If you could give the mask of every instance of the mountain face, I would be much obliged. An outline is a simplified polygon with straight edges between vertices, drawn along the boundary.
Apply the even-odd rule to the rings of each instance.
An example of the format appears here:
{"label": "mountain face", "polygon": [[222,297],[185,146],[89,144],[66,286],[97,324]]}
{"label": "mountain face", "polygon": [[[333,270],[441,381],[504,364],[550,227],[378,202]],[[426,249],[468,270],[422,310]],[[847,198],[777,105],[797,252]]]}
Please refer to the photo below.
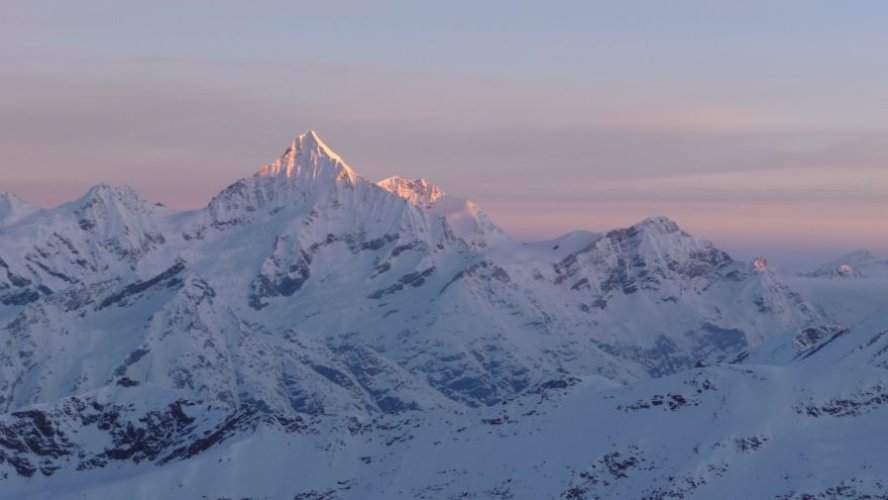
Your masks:
{"label": "mountain face", "polygon": [[382,188],[407,200],[412,204],[423,208],[434,215],[445,218],[456,236],[475,248],[484,248],[505,238],[504,232],[474,203],[466,199],[446,194],[439,188],[431,184],[424,179],[410,180],[394,176],[376,183]]}
{"label": "mountain face", "polygon": [[[878,319],[859,331],[833,321],[794,292],[761,258],[749,265],[690,235],[664,216],[605,233],[572,233],[551,241],[524,243],[511,240],[472,202],[446,194],[426,181],[393,177],[375,184],[360,177],[312,131],[296,137],[281,158],[223,190],[202,210],[180,213],[142,201],[132,189],[97,186],[79,200],[49,210],[30,207],[7,195],[0,201],[0,410],[0,490],[15,491],[17,498],[84,494],[92,498],[152,498],[175,491],[186,496],[280,498],[470,498],[594,498],[646,494],[652,498],[704,495],[704,484],[731,484],[765,467],[742,465],[766,442],[794,446],[807,435],[792,430],[809,417],[780,410],[810,389],[818,409],[854,385],[815,386],[820,377],[801,376],[824,358],[824,374],[865,358],[856,372],[865,381],[884,370]],[[627,418],[643,429],[710,426],[711,436],[651,435],[647,447],[700,441],[707,449],[673,456],[640,446],[642,437],[620,423]],[[750,385],[779,404],[735,429],[734,422],[748,416]],[[509,463],[509,455],[538,446],[551,451],[552,462],[525,461],[499,470],[489,463]],[[854,397],[878,416],[881,390],[873,385]],[[806,479],[796,470],[782,491],[801,496]],[[254,464],[274,456],[301,472]],[[584,422],[615,432],[611,441],[596,438]],[[571,445],[571,436],[581,436],[587,451],[555,452]],[[870,475],[860,474],[859,491],[878,491]],[[463,449],[489,450],[468,461]],[[632,469],[642,482],[622,483]],[[854,352],[849,339],[867,347]]]}

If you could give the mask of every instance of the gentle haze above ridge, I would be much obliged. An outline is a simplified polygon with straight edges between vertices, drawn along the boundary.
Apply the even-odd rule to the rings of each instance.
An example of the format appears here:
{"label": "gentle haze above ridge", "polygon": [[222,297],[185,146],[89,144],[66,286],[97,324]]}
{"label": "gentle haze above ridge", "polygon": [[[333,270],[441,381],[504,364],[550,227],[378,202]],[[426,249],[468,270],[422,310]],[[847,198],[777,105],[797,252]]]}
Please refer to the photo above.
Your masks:
{"label": "gentle haze above ridge", "polygon": [[133,185],[144,197],[180,208],[199,207],[224,186],[274,159],[297,132],[313,127],[361,175],[375,181],[393,175],[427,178],[447,191],[476,200],[504,229],[524,239],[551,237],[573,229],[601,230],[627,225],[651,214],[667,214],[688,230],[746,258],[762,253],[779,262],[811,264],[857,247],[888,255],[888,67],[882,64],[888,37],[883,25],[888,5],[861,1],[852,9],[839,4],[740,2],[570,2],[543,9],[503,2],[438,4],[335,2],[331,3],[271,2],[155,2],[139,7],[92,1],[55,5],[46,2],[4,1],[0,32],[0,192],[10,191],[35,204],[50,205],[75,198],[97,181]]}

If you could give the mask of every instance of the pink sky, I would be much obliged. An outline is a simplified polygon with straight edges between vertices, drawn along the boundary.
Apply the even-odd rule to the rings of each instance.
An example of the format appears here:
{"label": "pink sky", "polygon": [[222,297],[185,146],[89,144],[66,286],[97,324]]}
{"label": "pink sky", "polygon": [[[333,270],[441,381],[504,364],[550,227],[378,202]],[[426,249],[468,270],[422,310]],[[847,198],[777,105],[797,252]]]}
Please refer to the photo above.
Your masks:
{"label": "pink sky", "polygon": [[[811,262],[861,247],[888,256],[888,72],[882,49],[888,42],[880,14],[804,1],[652,4],[640,11],[627,2],[570,2],[561,9],[542,9],[497,2],[367,6],[359,1],[304,5],[297,2],[217,2],[211,11],[196,4],[160,0],[144,6],[91,1],[51,6],[12,0],[0,20],[0,188],[43,206],[74,199],[98,182],[133,185],[144,197],[180,208],[198,208],[220,189],[276,158],[296,133],[313,128],[363,176],[374,181],[394,174],[430,179],[447,191],[473,199],[507,230],[524,239],[552,237],[573,229],[602,230],[627,225],[654,213],[672,217],[688,230],[746,258],[761,253],[779,259]],[[887,14],[885,4],[872,5]]]}

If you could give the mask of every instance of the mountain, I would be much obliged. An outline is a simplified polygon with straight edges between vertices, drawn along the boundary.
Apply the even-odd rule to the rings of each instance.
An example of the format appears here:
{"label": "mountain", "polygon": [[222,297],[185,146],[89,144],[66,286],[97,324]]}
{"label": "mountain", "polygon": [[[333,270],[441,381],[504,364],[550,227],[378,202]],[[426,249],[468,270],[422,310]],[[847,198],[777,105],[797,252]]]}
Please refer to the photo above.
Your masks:
{"label": "mountain", "polygon": [[[587,498],[634,495],[646,483],[653,498],[706,493],[701,482],[726,484],[749,477],[765,465],[717,474],[722,461],[733,462],[805,421],[788,410],[798,391],[814,391],[823,398],[852,388],[851,382],[816,386],[828,373],[839,374],[846,338],[869,343],[883,319],[877,318],[861,333],[835,321],[804,300],[762,259],[745,264],[660,216],[605,233],[574,232],[551,241],[524,243],[509,238],[473,202],[449,195],[426,181],[393,177],[375,184],[359,176],[312,131],[299,135],[279,159],[227,187],[200,210],[179,213],[144,201],[131,189],[97,185],[81,199],[52,209],[15,208],[14,223],[0,225],[0,428],[0,489],[17,497],[155,498],[159,496],[285,498]],[[695,454],[640,451],[647,446],[667,448],[682,439],[712,447]],[[644,460],[642,482],[626,485],[619,480]],[[874,381],[882,365],[867,361],[860,380]],[[784,491],[810,483],[794,468]],[[757,396],[782,404],[752,413]],[[584,451],[556,452],[573,446],[573,436],[582,438]],[[807,434],[792,434],[781,447],[797,445]],[[699,427],[708,430],[701,436],[686,434]]]}
{"label": "mountain", "polygon": [[888,259],[879,259],[870,252],[866,250],[857,250],[843,255],[829,262],[823,264],[813,271],[804,276],[815,277],[844,278],[862,278],[866,277],[879,278],[888,278]]}
{"label": "mountain", "polygon": [[809,303],[823,315],[840,324],[847,326],[855,325],[866,318],[888,308],[888,261],[879,259],[868,251],[862,250],[846,254],[820,266],[812,272],[784,276],[785,282],[801,295]]}
{"label": "mountain", "polygon": [[34,212],[39,210],[35,207],[31,206],[14,195],[8,193],[0,194],[0,227],[10,226]]}
{"label": "mountain", "polygon": [[495,225],[488,215],[481,210],[476,204],[466,199],[446,194],[438,187],[431,184],[424,179],[408,180],[395,175],[376,183],[382,188],[405,199],[414,205],[420,206],[434,215],[444,217],[457,237],[477,248],[484,248],[506,237],[503,231]]}
{"label": "mountain", "polygon": [[888,397],[884,376],[888,316],[882,314],[789,365],[724,365],[698,368],[622,386],[598,377],[554,383],[504,404],[472,410],[446,408],[373,415],[284,415],[266,412],[249,405],[231,409],[174,397],[155,387],[137,386],[114,396],[109,390],[65,399],[50,407],[37,407],[0,417],[7,475],[4,491],[14,498],[148,498],[200,495],[210,498],[710,498],[881,498],[888,494],[884,480],[885,450],[877,436],[884,434]]}

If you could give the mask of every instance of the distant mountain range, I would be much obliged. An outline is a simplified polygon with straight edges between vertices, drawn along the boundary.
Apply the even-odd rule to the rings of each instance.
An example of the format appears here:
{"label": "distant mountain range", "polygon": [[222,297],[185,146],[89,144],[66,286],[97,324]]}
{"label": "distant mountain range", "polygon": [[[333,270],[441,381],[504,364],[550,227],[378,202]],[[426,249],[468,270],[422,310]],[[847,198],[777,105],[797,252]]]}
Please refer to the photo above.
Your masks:
{"label": "distant mountain range", "polygon": [[[363,179],[311,131],[298,136],[279,159],[223,190],[204,209],[182,213],[142,200],[132,189],[98,185],[78,200],[50,209],[32,207],[11,195],[0,196],[0,409],[0,495],[18,498],[598,498],[865,498],[888,498],[888,455],[873,438],[887,431],[888,314],[879,314],[862,323],[837,320],[803,298],[761,259],[744,264],[659,215],[607,233],[574,232],[550,241],[524,243],[511,239],[474,202],[447,194],[427,181],[392,177],[377,183]],[[813,276],[868,276],[887,263],[857,252],[818,269]]]}
{"label": "distant mountain range", "polygon": [[876,278],[888,278],[888,259],[880,259],[873,255],[870,251],[864,250],[858,250],[841,256],[820,266],[812,272],[804,273],[803,276],[814,277],[851,278],[861,278],[865,277]]}

